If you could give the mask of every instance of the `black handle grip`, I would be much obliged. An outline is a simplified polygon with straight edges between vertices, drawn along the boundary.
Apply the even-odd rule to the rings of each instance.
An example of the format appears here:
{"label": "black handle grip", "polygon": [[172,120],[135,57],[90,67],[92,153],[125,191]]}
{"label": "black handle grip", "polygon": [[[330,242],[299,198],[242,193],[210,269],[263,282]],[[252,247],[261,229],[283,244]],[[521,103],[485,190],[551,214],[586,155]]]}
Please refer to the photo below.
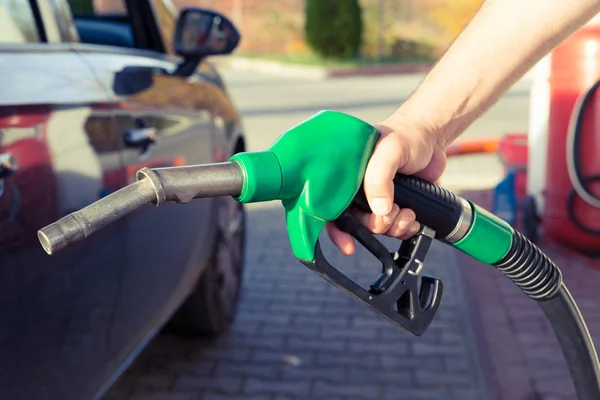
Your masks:
{"label": "black handle grip", "polygon": [[[413,176],[409,176],[398,173],[394,179],[394,202],[401,208],[406,208],[411,209],[415,212],[417,221],[422,224],[436,231],[436,239],[444,239],[450,235],[461,221],[461,216],[463,212],[463,205],[461,199],[453,193],[445,189],[426,181]],[[362,187],[354,200],[354,205],[359,209],[366,212],[371,212],[370,208],[367,201]]]}

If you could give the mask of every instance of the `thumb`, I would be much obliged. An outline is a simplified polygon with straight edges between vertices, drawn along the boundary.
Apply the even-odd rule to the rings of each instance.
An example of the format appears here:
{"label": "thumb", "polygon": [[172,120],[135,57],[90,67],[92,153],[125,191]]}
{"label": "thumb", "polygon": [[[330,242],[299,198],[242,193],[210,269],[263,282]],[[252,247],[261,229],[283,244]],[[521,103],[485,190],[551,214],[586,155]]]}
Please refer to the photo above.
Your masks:
{"label": "thumb", "polygon": [[366,198],[373,213],[380,216],[388,215],[392,211],[394,185],[393,184],[393,179],[399,168],[405,164],[408,157],[404,147],[396,137],[388,134],[389,135],[382,135],[376,144],[366,169],[363,186]]}

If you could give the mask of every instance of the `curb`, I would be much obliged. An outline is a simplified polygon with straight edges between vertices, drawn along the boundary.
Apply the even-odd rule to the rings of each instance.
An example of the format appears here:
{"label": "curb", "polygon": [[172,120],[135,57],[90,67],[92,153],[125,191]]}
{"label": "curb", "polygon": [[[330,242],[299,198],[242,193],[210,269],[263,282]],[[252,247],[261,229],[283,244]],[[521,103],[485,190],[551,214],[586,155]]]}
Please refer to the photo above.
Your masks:
{"label": "curb", "polygon": [[279,76],[286,77],[301,78],[311,80],[321,80],[331,78],[340,78],[357,76],[393,75],[400,74],[420,74],[428,72],[433,64],[427,63],[417,63],[375,66],[364,66],[352,68],[330,68],[314,66],[310,66],[257,59],[231,56],[226,58],[215,58],[210,61],[217,65],[227,67],[240,71],[264,73]]}

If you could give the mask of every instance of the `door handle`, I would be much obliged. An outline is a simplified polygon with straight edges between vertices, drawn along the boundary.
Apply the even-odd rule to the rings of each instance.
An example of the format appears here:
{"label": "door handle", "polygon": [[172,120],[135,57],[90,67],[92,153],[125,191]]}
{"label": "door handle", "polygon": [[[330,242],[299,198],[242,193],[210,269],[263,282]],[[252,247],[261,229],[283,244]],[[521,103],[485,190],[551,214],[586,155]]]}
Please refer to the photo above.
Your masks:
{"label": "door handle", "polygon": [[124,143],[127,148],[139,148],[140,150],[139,158],[142,160],[146,160],[149,156],[149,150],[150,146],[156,143],[157,139],[157,129],[154,127],[138,127],[140,128],[135,128],[129,131],[124,134]]}
{"label": "door handle", "polygon": [[136,128],[129,131],[124,134],[124,142],[127,147],[134,148],[142,148],[147,149],[151,145],[156,143],[157,137],[157,129],[154,127],[147,127],[143,128]]}

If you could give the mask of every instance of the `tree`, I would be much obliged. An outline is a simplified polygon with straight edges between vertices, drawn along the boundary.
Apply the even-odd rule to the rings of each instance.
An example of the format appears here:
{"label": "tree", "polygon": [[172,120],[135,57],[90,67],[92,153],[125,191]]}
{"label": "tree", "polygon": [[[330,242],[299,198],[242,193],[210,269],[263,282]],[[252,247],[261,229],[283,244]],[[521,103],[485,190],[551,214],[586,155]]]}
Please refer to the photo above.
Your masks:
{"label": "tree", "polygon": [[318,54],[326,58],[350,58],[356,56],[362,43],[363,26],[362,13],[358,0],[306,0],[305,7],[305,20],[304,33],[307,44]]}

